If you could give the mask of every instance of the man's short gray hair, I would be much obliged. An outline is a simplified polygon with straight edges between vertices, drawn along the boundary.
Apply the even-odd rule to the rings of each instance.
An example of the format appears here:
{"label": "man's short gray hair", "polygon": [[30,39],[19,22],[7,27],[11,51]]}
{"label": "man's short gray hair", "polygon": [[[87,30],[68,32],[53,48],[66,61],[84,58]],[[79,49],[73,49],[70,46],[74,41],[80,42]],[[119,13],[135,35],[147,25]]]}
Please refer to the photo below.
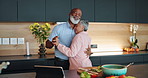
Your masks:
{"label": "man's short gray hair", "polygon": [[80,24],[84,26],[84,31],[87,31],[88,30],[89,22],[86,20],[80,20]]}

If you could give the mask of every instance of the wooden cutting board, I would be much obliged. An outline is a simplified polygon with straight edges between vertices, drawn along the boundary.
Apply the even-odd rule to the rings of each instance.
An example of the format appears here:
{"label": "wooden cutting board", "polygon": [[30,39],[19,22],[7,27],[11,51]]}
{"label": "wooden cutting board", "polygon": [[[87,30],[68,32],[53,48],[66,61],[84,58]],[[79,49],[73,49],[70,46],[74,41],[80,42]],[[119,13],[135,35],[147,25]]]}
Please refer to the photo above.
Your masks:
{"label": "wooden cutting board", "polygon": [[[85,68],[80,68],[77,70],[78,74],[80,74],[86,70],[81,70],[84,69],[89,70],[93,69],[97,69],[99,67],[83,67]],[[97,77],[102,77],[103,76],[103,72],[98,72],[100,73],[97,72],[95,73],[99,76]]]}
{"label": "wooden cutting board", "polygon": [[[93,69],[97,69],[97,67],[86,67],[82,68],[83,69],[89,69],[87,70]],[[80,67],[77,71],[79,74],[85,71],[86,70],[80,70],[82,69]]]}

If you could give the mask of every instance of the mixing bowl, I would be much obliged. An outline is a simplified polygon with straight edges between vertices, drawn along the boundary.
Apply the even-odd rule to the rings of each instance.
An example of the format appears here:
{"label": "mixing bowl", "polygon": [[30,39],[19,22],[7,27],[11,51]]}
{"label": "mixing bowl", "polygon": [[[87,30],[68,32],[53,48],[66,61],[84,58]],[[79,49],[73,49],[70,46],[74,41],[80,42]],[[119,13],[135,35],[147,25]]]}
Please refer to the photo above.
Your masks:
{"label": "mixing bowl", "polygon": [[127,72],[127,67],[125,65],[113,64],[106,64],[101,66],[103,72],[105,76],[109,76],[113,75],[116,76],[125,75]]}

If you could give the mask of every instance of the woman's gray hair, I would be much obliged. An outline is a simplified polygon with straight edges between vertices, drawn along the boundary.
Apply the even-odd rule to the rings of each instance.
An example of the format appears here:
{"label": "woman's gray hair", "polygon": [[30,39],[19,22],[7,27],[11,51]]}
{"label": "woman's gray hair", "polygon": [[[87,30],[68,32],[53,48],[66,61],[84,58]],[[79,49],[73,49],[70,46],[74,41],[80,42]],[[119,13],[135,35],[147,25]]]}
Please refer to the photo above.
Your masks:
{"label": "woman's gray hair", "polygon": [[84,26],[84,31],[87,31],[88,30],[89,22],[86,20],[80,20],[80,24]]}

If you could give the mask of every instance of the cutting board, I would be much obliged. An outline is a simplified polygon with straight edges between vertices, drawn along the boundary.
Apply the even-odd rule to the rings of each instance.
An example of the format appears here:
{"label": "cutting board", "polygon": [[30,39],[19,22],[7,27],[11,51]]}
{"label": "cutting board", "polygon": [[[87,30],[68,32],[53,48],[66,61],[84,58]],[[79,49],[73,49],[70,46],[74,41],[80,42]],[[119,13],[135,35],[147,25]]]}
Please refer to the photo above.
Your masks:
{"label": "cutting board", "polygon": [[[83,69],[89,70],[93,69],[97,69],[99,67],[82,67],[84,68],[80,68],[77,70],[78,74],[80,74],[86,70],[82,70]],[[103,72],[102,71],[98,73],[97,71],[96,74],[100,77],[104,76],[103,75]],[[89,72],[90,71],[88,71],[88,72]],[[87,71],[86,71],[86,72],[87,72]]]}

